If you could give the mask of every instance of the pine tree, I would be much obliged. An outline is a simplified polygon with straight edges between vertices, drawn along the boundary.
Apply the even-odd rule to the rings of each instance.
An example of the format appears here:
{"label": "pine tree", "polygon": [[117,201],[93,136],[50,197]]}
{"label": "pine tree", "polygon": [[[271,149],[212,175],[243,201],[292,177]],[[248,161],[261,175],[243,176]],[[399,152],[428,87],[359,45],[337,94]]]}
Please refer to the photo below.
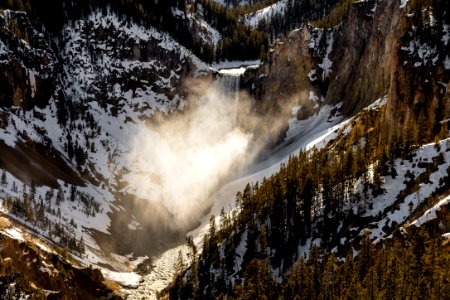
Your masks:
{"label": "pine tree", "polygon": [[260,239],[260,248],[261,258],[263,258],[267,257],[267,246],[268,248],[267,239],[267,229],[265,225],[264,225],[261,230]]}
{"label": "pine tree", "polygon": [[173,269],[174,271],[174,279],[180,275],[182,274],[186,267],[185,263],[184,262],[183,255],[181,250],[179,250],[177,258],[174,263]]}
{"label": "pine tree", "polygon": [[17,185],[16,184],[14,180],[13,183],[11,190],[12,192],[17,193],[18,191]]}
{"label": "pine tree", "polygon": [[1,185],[6,188],[8,184],[7,182],[7,178],[5,169],[2,169],[1,180]]}

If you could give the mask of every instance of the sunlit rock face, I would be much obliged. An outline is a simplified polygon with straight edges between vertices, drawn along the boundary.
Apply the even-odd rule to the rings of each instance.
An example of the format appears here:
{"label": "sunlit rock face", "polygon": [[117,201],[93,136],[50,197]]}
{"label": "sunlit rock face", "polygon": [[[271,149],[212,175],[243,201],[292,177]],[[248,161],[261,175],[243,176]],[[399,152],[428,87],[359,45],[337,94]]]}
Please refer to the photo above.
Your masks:
{"label": "sunlit rock face", "polygon": [[[339,25],[331,28],[316,28],[311,25],[302,27],[291,32],[278,43],[274,45],[273,51],[269,56],[266,63],[260,69],[250,70],[244,75],[243,85],[265,105],[270,108],[277,106],[273,111],[281,110],[295,99],[299,105],[303,105],[303,110],[299,110],[299,117],[304,118],[304,112],[309,116],[316,112],[319,106],[325,104],[334,104],[344,101],[340,111],[345,115],[352,115],[357,113],[360,109],[387,94],[390,86],[397,42],[404,33],[400,25],[402,12],[398,1],[362,1],[352,6]],[[312,97],[310,92],[315,93]]]}

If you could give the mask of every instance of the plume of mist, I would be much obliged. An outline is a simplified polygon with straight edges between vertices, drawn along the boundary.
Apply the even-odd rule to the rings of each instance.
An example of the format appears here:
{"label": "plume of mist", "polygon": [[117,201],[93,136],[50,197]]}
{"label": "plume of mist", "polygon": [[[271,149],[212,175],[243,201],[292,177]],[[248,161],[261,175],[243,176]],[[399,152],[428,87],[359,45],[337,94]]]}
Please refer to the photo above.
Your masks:
{"label": "plume of mist", "polygon": [[237,104],[235,97],[230,97],[221,92],[218,86],[206,81],[191,80],[186,84],[190,90],[189,106],[182,112],[171,116],[167,119],[142,130],[134,137],[129,158],[134,162],[134,170],[125,178],[134,189],[135,194],[141,198],[160,203],[171,212],[173,217],[172,221],[179,226],[183,226],[199,217],[211,204],[210,194],[224,178],[244,167],[251,159],[250,142],[252,138],[252,134],[241,129],[237,123],[237,113],[247,98],[242,96]]}

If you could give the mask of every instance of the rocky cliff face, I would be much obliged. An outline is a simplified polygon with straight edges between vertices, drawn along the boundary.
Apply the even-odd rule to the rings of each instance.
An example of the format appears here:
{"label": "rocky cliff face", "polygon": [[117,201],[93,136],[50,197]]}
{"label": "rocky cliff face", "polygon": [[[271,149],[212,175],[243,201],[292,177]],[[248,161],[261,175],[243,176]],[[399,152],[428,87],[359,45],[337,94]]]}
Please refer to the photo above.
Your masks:
{"label": "rocky cliff face", "polygon": [[391,77],[391,71],[394,66],[395,52],[399,39],[403,34],[401,26],[401,21],[403,14],[398,1],[367,1],[355,4],[350,11],[348,18],[344,23],[340,31],[336,32],[336,37],[335,52],[331,54],[332,60],[336,62],[336,73],[331,72],[331,79],[326,95],[326,103],[332,103],[336,101],[344,101],[343,113],[347,115],[357,112],[377,99],[385,95],[389,88]]}
{"label": "rocky cliff face", "polygon": [[439,133],[443,125],[447,123],[450,116],[450,103],[448,83],[450,79],[450,62],[449,58],[450,48],[450,34],[449,30],[450,18],[445,12],[449,9],[444,4],[438,1],[435,5],[431,6],[413,1],[411,5],[404,7],[403,11],[407,14],[401,22],[403,34],[396,45],[389,94],[389,108],[387,118],[399,127],[413,119],[418,119],[419,140],[427,140],[429,136]]}
{"label": "rocky cliff face", "polygon": [[24,12],[11,11],[7,10],[0,13],[0,99],[1,107],[9,107],[14,106],[23,108],[28,110],[36,106],[41,108],[46,106],[55,91],[56,80],[58,76],[57,63],[57,59],[55,54],[44,35],[35,29]]}
{"label": "rocky cliff face", "polygon": [[281,110],[293,99],[304,106],[297,112],[300,118],[307,116],[321,105],[342,103],[341,112],[345,115],[352,115],[382,96],[387,94],[391,83],[392,71],[395,64],[395,55],[399,40],[404,33],[400,23],[403,14],[399,1],[365,1],[353,4],[348,11],[342,16],[342,22],[335,27],[322,29],[308,25],[292,32],[284,39],[280,40],[274,47],[267,60],[259,70],[247,73],[245,82],[250,90],[267,105]]}

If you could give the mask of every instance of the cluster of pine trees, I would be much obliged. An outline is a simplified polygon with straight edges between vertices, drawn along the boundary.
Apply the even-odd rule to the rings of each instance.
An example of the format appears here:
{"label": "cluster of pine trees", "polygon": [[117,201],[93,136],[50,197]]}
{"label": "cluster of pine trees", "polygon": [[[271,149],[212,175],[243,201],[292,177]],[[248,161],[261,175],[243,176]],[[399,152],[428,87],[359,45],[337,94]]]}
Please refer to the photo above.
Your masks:
{"label": "cluster of pine trees", "polygon": [[[431,238],[426,231],[420,231],[410,236],[408,242],[401,239],[392,240],[379,249],[375,249],[369,238],[363,239],[357,260],[350,251],[343,262],[333,254],[327,253],[321,256],[321,249],[315,246],[311,247],[309,258],[300,257],[284,284],[279,284],[272,278],[268,263],[264,260],[255,259],[250,262],[244,273],[245,282],[235,285],[232,293],[227,299],[398,299],[444,299],[450,294],[450,255],[449,242],[439,237]],[[223,293],[217,297],[223,299]]]}

